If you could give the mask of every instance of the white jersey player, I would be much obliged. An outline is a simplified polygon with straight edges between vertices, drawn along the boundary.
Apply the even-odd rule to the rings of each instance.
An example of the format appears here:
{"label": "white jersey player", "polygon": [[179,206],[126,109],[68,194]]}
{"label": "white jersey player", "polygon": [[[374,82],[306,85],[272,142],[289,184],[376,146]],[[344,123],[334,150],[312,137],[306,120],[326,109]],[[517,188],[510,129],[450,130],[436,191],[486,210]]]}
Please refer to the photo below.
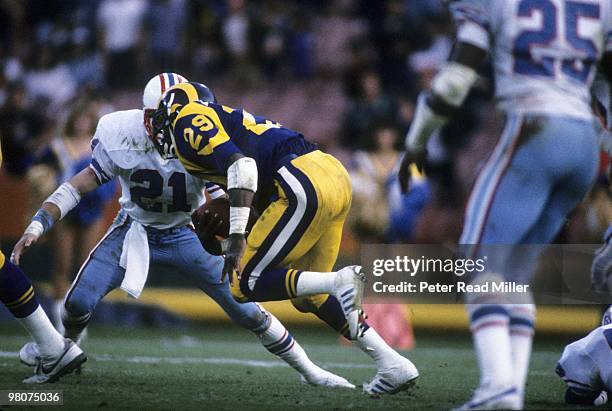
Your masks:
{"label": "white jersey player", "polygon": [[[493,63],[498,107],[506,116],[506,127],[489,159],[480,172],[467,205],[460,244],[506,244],[489,255],[487,275],[495,275],[507,281],[529,282],[541,247],[532,247],[532,255],[527,256],[512,244],[549,244],[561,228],[567,215],[580,203],[594,182],[598,168],[600,128],[592,114],[590,90],[598,67],[609,82],[612,77],[612,1],[605,0],[449,0],[449,5],[457,23],[457,43],[450,59],[432,81],[432,90],[420,96],[411,127],[406,137],[406,152],[400,167],[399,179],[403,190],[407,190],[411,173],[422,173],[425,163],[427,142],[431,134],[446,123],[462,104],[478,78],[478,70],[489,54]],[[467,296],[471,328],[481,373],[480,386],[462,409],[522,409],[524,400],[524,390],[531,351],[535,306],[497,298],[486,304],[478,304]],[[486,247],[467,247],[473,252],[485,253]]]}
{"label": "white jersey player", "polygon": [[160,230],[187,225],[191,220],[191,212],[204,202],[204,190],[208,189],[213,199],[225,193],[219,187],[186,173],[178,159],[165,159],[153,153],[154,148],[142,123],[143,111],[135,109],[110,113],[101,118],[92,141],[92,157],[91,168],[102,185],[117,176],[121,186],[122,192],[119,202],[124,212],[140,224]]}
{"label": "white jersey player", "polygon": [[558,0],[461,0],[451,3],[451,9],[459,21],[460,27],[457,40],[471,44],[490,52],[493,60],[498,107],[505,112],[555,115],[592,119],[590,88],[595,78],[597,64],[604,52],[612,50],[612,5],[609,1],[587,0],[574,1]]}
{"label": "white jersey player", "polygon": [[[145,285],[150,265],[168,267],[178,274],[187,276],[220,305],[232,320],[256,334],[266,349],[286,362],[298,371],[305,382],[316,385],[355,388],[347,380],[324,370],[312,363],[302,348],[274,316],[255,303],[239,304],[231,295],[227,279],[221,280],[223,258],[206,253],[190,225],[191,213],[204,202],[203,188],[207,189],[212,198],[224,193],[218,186],[189,175],[177,159],[163,159],[154,147],[147,131],[151,129],[149,115],[166,88],[187,80],[174,73],[163,73],[150,80],[145,89],[143,101],[145,109],[121,111],[102,116],[92,141],[92,159],[89,167],[58,188],[41,207],[15,248],[14,257],[18,262],[22,253],[57,221],[68,213],[79,201],[82,195],[115,178],[119,180],[122,188],[121,209],[113,224],[82,266],[66,296],[62,320],[67,334],[77,341],[85,329],[98,302],[112,290],[120,287],[137,299]],[[34,364],[38,351],[35,343],[29,343],[19,352],[23,362]]]}
{"label": "white jersey player", "polygon": [[608,395],[612,395],[612,324],[609,319],[612,314],[612,308],[608,308],[601,326],[594,330],[585,337],[566,346],[561,358],[556,366],[556,372],[568,386],[565,395],[565,403],[580,405],[604,405],[608,399]]}

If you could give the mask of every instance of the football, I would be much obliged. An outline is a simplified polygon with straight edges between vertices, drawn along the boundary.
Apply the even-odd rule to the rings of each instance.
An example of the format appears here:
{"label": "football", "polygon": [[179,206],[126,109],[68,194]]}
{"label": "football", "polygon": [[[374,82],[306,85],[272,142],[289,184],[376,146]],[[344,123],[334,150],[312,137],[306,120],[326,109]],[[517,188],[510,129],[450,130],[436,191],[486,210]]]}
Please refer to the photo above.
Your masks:
{"label": "football", "polygon": [[[212,234],[216,237],[217,241],[221,241],[225,239],[229,236],[229,210],[230,206],[228,197],[219,197],[205,203],[192,214],[192,221],[201,240],[204,237],[211,237],[210,233],[201,232],[203,224],[205,220],[205,214],[207,210],[211,216],[217,214],[220,220],[220,224]],[[255,208],[251,206],[251,211],[249,215],[249,222],[247,225],[247,232],[249,232],[259,217],[259,214]]]}

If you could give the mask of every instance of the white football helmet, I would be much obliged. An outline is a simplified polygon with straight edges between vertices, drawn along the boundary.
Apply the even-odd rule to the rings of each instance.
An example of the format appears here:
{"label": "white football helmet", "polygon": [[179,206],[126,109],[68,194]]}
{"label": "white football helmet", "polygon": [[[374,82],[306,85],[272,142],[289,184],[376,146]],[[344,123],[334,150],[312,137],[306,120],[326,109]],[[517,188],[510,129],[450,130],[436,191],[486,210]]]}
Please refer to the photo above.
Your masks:
{"label": "white football helmet", "polygon": [[150,79],[144,88],[143,97],[144,125],[148,133],[152,138],[153,130],[151,122],[151,116],[158,106],[159,101],[165,91],[175,85],[175,84],[189,82],[186,78],[176,73],[166,72],[157,75]]}

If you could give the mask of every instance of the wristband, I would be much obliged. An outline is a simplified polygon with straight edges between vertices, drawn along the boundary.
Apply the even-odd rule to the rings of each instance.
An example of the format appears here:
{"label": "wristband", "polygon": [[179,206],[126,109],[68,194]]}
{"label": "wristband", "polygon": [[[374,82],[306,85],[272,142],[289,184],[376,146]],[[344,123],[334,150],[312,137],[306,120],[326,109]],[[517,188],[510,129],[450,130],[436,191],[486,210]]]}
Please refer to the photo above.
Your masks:
{"label": "wristband", "polygon": [[47,232],[54,224],[54,220],[50,213],[40,208],[36,213],[32,219],[32,223],[39,223],[42,229],[41,235]]}
{"label": "wristband", "polygon": [[229,218],[230,222],[229,234],[245,234],[249,218],[250,207],[230,207],[230,214]]}
{"label": "wristband", "polygon": [[38,239],[45,231],[43,226],[41,222],[39,221],[32,221],[25,230],[23,234],[28,234],[33,235]]}

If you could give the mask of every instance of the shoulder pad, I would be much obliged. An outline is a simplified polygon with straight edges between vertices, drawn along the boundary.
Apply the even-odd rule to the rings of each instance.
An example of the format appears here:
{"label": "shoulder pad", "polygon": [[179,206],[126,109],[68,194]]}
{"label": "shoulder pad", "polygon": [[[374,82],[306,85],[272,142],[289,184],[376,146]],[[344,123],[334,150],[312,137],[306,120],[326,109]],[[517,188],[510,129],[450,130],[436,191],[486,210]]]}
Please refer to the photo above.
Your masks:
{"label": "shoulder pad", "polygon": [[132,168],[138,161],[138,157],[143,154],[147,154],[155,150],[154,146],[150,141],[143,123],[144,119],[143,111],[138,109],[130,110],[118,111],[105,115],[99,120],[94,140],[98,140],[102,145],[109,156],[119,167],[126,169]]}

